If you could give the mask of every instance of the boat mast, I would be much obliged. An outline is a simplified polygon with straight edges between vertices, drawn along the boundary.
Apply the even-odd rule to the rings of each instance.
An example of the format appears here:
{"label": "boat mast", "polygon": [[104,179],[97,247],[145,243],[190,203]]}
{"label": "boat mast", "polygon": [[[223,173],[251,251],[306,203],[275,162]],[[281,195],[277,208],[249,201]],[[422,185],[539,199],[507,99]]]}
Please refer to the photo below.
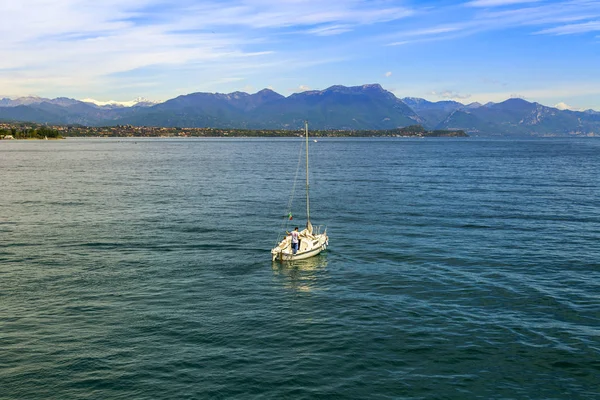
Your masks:
{"label": "boat mast", "polygon": [[310,217],[309,196],[309,161],[308,148],[309,144],[308,131],[308,123],[309,122],[305,121],[305,125],[306,147],[306,196],[307,218],[307,228],[310,224]]}

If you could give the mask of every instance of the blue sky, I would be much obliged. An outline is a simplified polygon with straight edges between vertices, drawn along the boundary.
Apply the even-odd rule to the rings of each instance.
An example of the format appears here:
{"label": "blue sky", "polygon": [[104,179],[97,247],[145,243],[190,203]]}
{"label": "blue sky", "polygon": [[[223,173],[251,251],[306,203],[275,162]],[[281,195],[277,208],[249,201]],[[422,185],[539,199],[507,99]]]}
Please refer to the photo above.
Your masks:
{"label": "blue sky", "polygon": [[87,98],[124,101],[140,96],[155,100],[163,100],[198,91],[227,93],[238,90],[252,93],[267,87],[285,95],[309,89],[323,89],[336,84],[350,86],[378,82],[399,97],[421,97],[433,101],[452,99],[465,103],[499,101],[516,96],[547,105],[559,104],[577,109],[600,109],[600,0],[469,0],[465,1],[327,0],[106,0],[95,2],[87,0],[21,0],[0,2],[0,95]]}

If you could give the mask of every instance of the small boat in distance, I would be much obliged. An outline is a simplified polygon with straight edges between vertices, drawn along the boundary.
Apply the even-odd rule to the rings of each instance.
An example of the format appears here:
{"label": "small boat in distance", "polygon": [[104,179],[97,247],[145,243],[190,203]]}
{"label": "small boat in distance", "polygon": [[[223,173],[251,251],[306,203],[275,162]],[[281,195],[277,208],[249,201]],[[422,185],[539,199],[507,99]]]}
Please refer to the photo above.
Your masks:
{"label": "small boat in distance", "polygon": [[297,252],[294,254],[292,247],[292,236],[287,233],[283,240],[280,241],[276,247],[271,250],[272,257],[272,261],[277,261],[281,262],[286,261],[306,259],[317,255],[322,251],[326,249],[328,245],[328,238],[326,230],[321,234],[319,229],[314,229],[310,221],[309,181],[309,166],[308,147],[309,143],[308,128],[308,123],[305,121],[306,151],[306,197],[307,219],[306,228],[299,232],[299,244]]}

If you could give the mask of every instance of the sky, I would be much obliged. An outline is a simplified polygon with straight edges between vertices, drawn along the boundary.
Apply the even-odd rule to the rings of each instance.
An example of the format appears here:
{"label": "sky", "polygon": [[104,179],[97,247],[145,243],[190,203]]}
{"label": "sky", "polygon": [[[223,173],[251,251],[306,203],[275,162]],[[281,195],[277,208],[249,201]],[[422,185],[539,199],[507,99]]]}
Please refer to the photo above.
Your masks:
{"label": "sky", "polygon": [[600,0],[422,0],[101,0],[0,0],[0,96],[13,97],[30,95],[84,99],[128,101],[140,96],[153,100],[164,100],[195,92],[256,92],[266,87],[286,96],[306,90],[322,90],[334,85],[353,86],[378,83],[398,97],[420,97],[431,101],[454,100],[467,104],[473,102],[498,102],[515,97],[563,108],[600,110]]}

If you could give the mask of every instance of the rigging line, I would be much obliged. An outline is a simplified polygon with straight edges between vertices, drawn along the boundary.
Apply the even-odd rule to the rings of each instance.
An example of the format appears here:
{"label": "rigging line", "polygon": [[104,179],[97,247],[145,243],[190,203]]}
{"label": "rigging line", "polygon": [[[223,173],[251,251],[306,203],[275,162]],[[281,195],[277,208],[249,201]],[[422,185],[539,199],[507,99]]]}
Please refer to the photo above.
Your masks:
{"label": "rigging line", "polygon": [[300,151],[298,157],[298,161],[294,179],[292,190],[288,203],[287,213],[291,212],[292,205],[295,193],[296,186],[298,179],[299,172],[302,159],[303,147],[304,146],[300,146]]}
{"label": "rigging line", "polygon": [[298,159],[292,190],[289,199],[286,211],[286,215],[285,215],[282,223],[276,240],[276,245],[280,242],[282,238],[282,233],[286,226],[289,222],[289,215],[291,212],[293,202],[300,169],[304,147],[303,141],[302,144],[299,151],[298,155]]}

